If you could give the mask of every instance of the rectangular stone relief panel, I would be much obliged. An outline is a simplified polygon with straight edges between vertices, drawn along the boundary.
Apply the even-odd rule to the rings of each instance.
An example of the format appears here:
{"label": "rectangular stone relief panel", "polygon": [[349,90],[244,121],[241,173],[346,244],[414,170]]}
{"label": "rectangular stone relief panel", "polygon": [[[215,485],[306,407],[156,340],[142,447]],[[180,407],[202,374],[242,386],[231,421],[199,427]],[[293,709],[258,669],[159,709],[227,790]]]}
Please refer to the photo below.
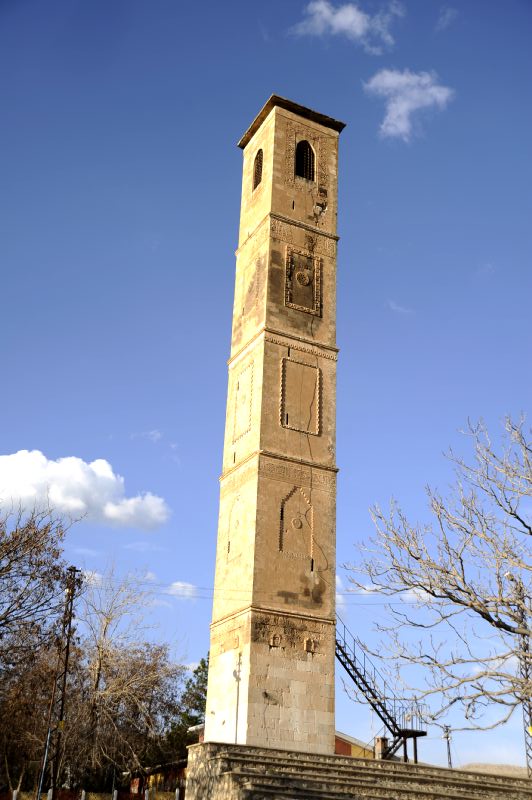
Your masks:
{"label": "rectangular stone relief panel", "polygon": [[248,433],[251,429],[252,413],[253,385],[253,361],[238,373],[234,395],[234,405],[233,434],[232,441],[234,443]]}
{"label": "rectangular stone relief panel", "polygon": [[322,304],[321,259],[306,252],[287,247],[286,256],[285,291],[285,306],[321,317]]}
{"label": "rectangular stone relief panel", "polygon": [[321,369],[284,357],[281,362],[281,388],[280,421],[283,427],[315,435],[320,435],[321,374]]}

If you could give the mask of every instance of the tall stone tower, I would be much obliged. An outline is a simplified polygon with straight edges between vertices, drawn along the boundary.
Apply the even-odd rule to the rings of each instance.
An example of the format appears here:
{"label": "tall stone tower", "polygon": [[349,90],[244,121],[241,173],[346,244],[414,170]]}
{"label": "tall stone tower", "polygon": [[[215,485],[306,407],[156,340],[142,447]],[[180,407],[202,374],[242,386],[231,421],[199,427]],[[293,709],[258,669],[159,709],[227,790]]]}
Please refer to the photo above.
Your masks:
{"label": "tall stone tower", "polygon": [[280,97],[272,95],[239,142],[244,154],[242,196],[222,477],[205,732],[205,742],[233,743],[325,754],[334,753],[335,556],[335,500],[337,468],[335,464],[336,282],[337,158],[339,133],[345,124]]}

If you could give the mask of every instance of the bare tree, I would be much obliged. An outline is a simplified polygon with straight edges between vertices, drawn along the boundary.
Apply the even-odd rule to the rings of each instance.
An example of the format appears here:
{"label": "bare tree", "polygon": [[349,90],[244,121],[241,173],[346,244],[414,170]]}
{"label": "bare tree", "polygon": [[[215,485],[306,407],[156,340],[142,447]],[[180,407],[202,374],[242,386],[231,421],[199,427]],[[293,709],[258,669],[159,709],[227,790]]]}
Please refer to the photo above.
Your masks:
{"label": "bare tree", "polygon": [[64,601],[65,563],[62,559],[62,543],[66,530],[63,520],[48,510],[26,510],[21,507],[17,510],[10,508],[0,510],[0,745],[2,762],[0,766],[0,782],[4,782],[12,789],[21,787],[23,779],[27,782],[34,778],[35,766],[40,758],[46,727],[46,720],[52,674],[51,664],[56,660],[56,642]]}
{"label": "bare tree", "polygon": [[46,732],[46,717],[49,700],[49,686],[52,680],[53,660],[43,658],[41,653],[36,651],[31,662],[24,665],[25,669],[4,676],[0,701],[0,744],[2,756],[2,776],[11,791],[20,789],[31,765],[38,764],[41,756]]}
{"label": "bare tree", "polygon": [[[130,574],[119,580],[112,571],[105,576],[86,576],[86,587],[76,611],[77,629],[67,676],[65,716],[53,761],[60,781],[88,781],[87,786],[104,786],[113,773],[146,767],[164,751],[169,733],[176,723],[183,668],[171,661],[167,645],[150,643],[142,613],[150,606],[150,596],[142,587],[142,578]],[[31,786],[44,748],[51,688],[56,677],[54,670],[64,602],[65,563],[61,559],[65,525],[50,512],[21,512],[4,514],[0,520],[0,783],[12,789]]]}
{"label": "bare tree", "polygon": [[34,510],[28,513],[21,510],[15,513],[7,511],[0,516],[0,636],[6,653],[6,641],[12,649],[23,645],[26,636],[33,638],[38,627],[47,624],[51,616],[59,612],[63,601],[63,582],[65,565],[61,558],[61,545],[65,532],[64,524],[50,512]]}
{"label": "bare tree", "polygon": [[177,711],[183,668],[171,661],[167,646],[147,642],[143,613],[150,604],[150,595],[142,586],[142,578],[130,574],[119,580],[112,571],[94,580],[83,598],[84,607],[80,614],[86,676],[85,702],[79,710],[79,730],[84,730],[82,751],[75,760],[78,765],[84,764],[84,779],[103,785],[110,770],[123,771],[146,768],[173,722]]}
{"label": "bare tree", "polygon": [[[57,642],[51,640],[45,644],[40,637],[35,640],[33,651],[17,664],[17,669],[4,674],[0,699],[0,749],[2,762],[0,766],[0,784],[7,784],[10,790],[36,788],[40,763],[43,755],[47,733],[51,688],[56,677]],[[62,729],[62,753],[70,753],[78,739],[79,732],[76,727],[77,711],[83,698],[84,678],[79,649],[74,644],[71,654],[71,661],[67,678],[67,713]]]}
{"label": "bare tree", "polygon": [[[133,575],[117,578],[112,570],[103,576],[86,575],[85,588],[75,610],[77,630],[72,644],[67,678],[64,721],[53,757],[59,786],[65,783],[89,789],[111,788],[113,777],[132,770],[143,770],[175,755],[169,736],[179,721],[180,699],[184,668],[170,660],[168,646],[147,641],[148,628],[143,622],[143,613],[150,607],[150,595],[142,587],[142,577]],[[8,785],[11,789],[35,787],[36,771],[44,750],[51,690],[56,675],[57,649],[56,632],[52,629],[47,641],[40,636],[34,637],[32,650],[12,669],[5,672],[0,688],[0,786]],[[50,776],[47,772],[45,785],[50,786]]]}
{"label": "bare tree", "polygon": [[[433,522],[425,525],[411,524],[395,502],[387,514],[378,507],[371,509],[377,534],[361,547],[361,562],[350,566],[352,582],[358,587],[390,596],[391,624],[381,626],[387,654],[417,696],[430,701],[434,719],[443,718],[451,706],[464,708],[464,727],[493,727],[507,720],[519,704],[530,714],[532,664],[529,644],[531,632],[532,448],[523,423],[507,418],[502,449],[494,447],[483,424],[470,425],[467,431],[475,447],[472,464],[450,451],[457,478],[450,496],[445,497],[431,488],[426,488]],[[486,721],[482,719],[489,707],[491,713]]]}

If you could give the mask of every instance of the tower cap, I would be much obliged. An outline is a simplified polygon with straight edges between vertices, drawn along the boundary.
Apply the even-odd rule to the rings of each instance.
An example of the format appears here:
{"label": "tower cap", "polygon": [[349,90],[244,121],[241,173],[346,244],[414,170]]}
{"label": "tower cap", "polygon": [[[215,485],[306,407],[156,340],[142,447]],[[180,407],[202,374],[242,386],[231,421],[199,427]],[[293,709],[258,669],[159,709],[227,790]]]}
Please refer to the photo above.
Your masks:
{"label": "tower cap", "polygon": [[244,149],[252,137],[264,121],[270,112],[275,107],[279,107],[324,126],[332,129],[340,133],[345,126],[345,123],[296,103],[286,98],[273,94],[267,101],[244,134],[238,143],[238,147]]}

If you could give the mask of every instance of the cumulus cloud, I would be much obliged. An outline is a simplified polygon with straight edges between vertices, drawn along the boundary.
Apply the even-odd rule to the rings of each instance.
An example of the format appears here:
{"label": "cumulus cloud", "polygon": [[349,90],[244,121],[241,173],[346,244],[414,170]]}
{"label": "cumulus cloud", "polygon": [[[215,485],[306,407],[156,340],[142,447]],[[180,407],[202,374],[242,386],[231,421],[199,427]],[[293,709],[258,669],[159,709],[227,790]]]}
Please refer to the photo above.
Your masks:
{"label": "cumulus cloud", "polygon": [[453,98],[454,90],[438,83],[437,75],[433,72],[424,72],[414,73],[407,69],[402,71],[389,69],[382,69],[363,85],[367,94],[385,98],[386,110],[384,119],[380,127],[381,136],[409,141],[413,131],[413,115],[424,109],[434,108],[443,110]]}
{"label": "cumulus cloud", "polygon": [[362,46],[366,52],[376,55],[381,54],[385,48],[389,48],[395,43],[390,30],[394,19],[404,15],[404,7],[396,0],[391,0],[386,7],[373,16],[364,12],[356,3],[346,3],[337,7],[327,0],[312,0],[304,10],[305,18],[291,29],[292,33],[301,36],[342,36]]}
{"label": "cumulus cloud", "polygon": [[179,581],[175,581],[167,588],[166,593],[175,597],[183,599],[194,599],[197,595],[197,588],[195,585],[185,582]]}
{"label": "cumulus cloud", "polygon": [[124,478],[114,472],[110,464],[105,459],[98,459],[88,463],[77,457],[67,457],[51,460],[38,450],[22,450],[13,454],[0,456],[0,500],[25,508],[50,508],[57,513],[119,527],[124,526],[146,529],[158,527],[168,519],[170,511],[164,499],[148,492],[131,497],[125,497]]}
{"label": "cumulus cloud", "polygon": [[458,15],[458,10],[450,6],[443,6],[440,10],[437,22],[436,23],[436,31],[440,32],[448,28],[454,21]]}

